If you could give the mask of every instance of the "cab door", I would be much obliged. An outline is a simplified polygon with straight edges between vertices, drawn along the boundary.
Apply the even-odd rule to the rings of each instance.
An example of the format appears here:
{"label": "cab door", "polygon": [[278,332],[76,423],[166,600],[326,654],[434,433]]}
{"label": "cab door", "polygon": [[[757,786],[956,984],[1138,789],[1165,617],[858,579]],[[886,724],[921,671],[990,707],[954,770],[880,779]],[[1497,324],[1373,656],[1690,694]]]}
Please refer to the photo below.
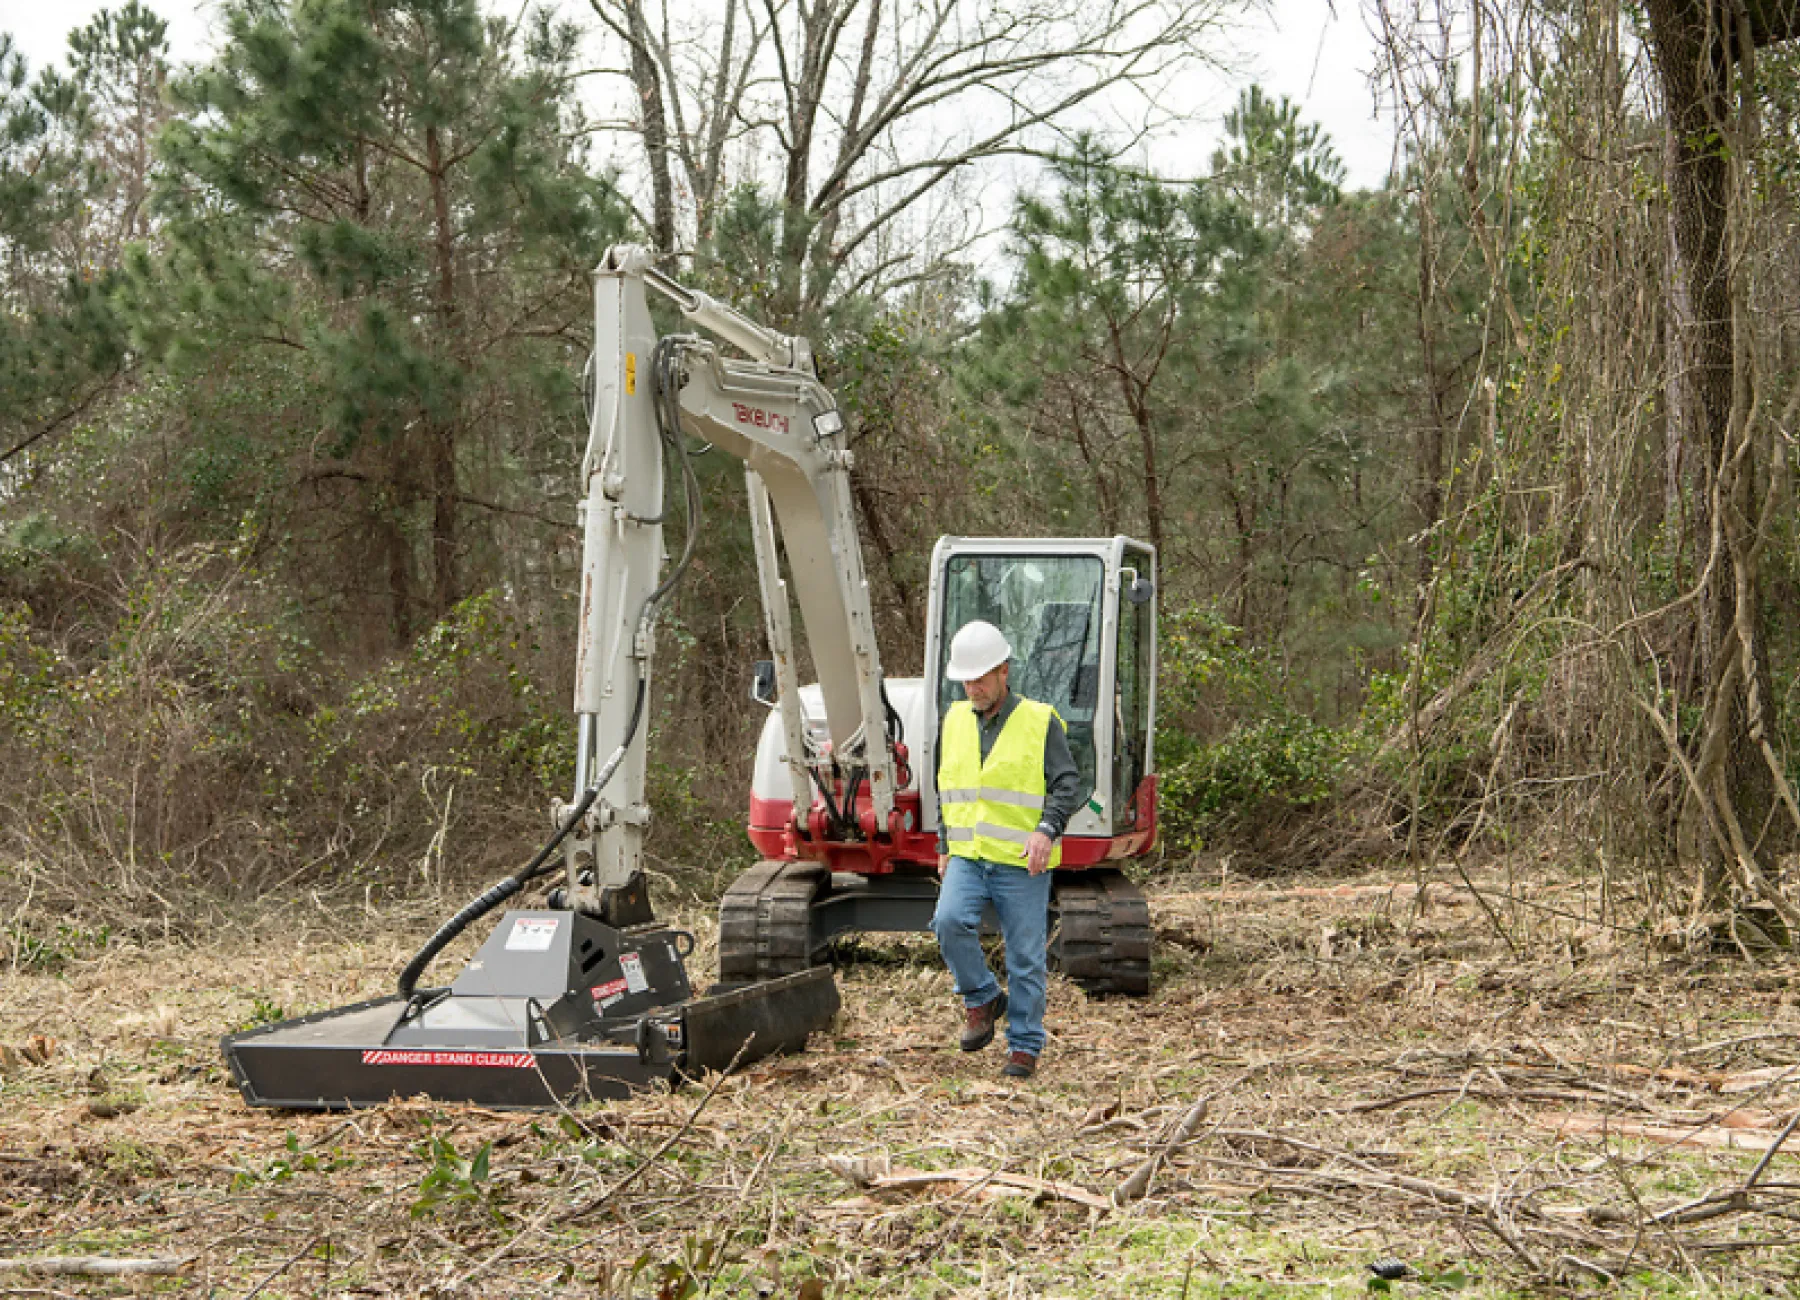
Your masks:
{"label": "cab door", "polygon": [[960,686],[945,679],[949,644],[958,628],[978,618],[998,626],[1013,649],[1012,688],[1021,695],[1052,705],[1062,718],[1085,789],[1066,831],[1069,836],[1105,841],[1141,829],[1137,793],[1151,771],[1155,664],[1154,552],[1124,537],[1085,539],[985,539],[945,537],[934,554],[924,669],[929,716],[919,772],[926,828],[938,826],[935,781],[939,719],[963,695]]}
{"label": "cab door", "polygon": [[1123,546],[1111,597],[1115,612],[1113,622],[1111,737],[1110,754],[1111,832],[1115,837],[1137,832],[1150,809],[1145,782],[1154,772],[1154,724],[1157,663],[1155,555],[1149,548],[1129,541]]}

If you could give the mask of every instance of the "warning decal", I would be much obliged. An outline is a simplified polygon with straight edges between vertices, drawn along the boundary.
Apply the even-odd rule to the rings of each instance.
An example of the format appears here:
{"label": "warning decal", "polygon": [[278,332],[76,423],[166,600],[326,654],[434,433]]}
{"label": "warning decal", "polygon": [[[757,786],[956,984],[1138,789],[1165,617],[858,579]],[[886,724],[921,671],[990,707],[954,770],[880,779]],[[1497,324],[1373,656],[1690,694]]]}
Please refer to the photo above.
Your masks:
{"label": "warning decal", "polygon": [[530,1068],[535,1065],[535,1058],[530,1052],[498,1052],[386,1049],[367,1049],[362,1052],[361,1058],[363,1065],[378,1066],[440,1065],[485,1068]]}
{"label": "warning decal", "polygon": [[590,992],[593,1000],[609,1006],[611,1001],[616,1001],[626,993],[628,986],[627,980],[619,978],[591,987]]}
{"label": "warning decal", "polygon": [[558,918],[519,917],[515,920],[514,925],[505,943],[505,949],[509,951],[548,951],[556,933],[559,922]]}
{"label": "warning decal", "polygon": [[645,992],[649,986],[643,970],[641,960],[636,952],[621,955],[619,961],[628,989],[635,994]]}

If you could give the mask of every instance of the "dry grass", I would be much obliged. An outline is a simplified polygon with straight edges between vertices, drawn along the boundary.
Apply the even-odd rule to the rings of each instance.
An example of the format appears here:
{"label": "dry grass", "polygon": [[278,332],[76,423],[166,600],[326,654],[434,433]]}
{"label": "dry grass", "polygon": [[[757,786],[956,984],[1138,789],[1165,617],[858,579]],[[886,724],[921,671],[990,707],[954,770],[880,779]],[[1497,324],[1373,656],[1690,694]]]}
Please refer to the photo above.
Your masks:
{"label": "dry grass", "polygon": [[[928,941],[859,943],[841,975],[846,1011],[825,1042],[723,1082],[557,1116],[505,1115],[412,1102],[342,1117],[255,1112],[243,1107],[219,1062],[216,1036],[260,1015],[295,1014],[379,993],[438,914],[305,905],[192,940],[124,946],[74,934],[32,949],[0,982],[0,1041],[57,1040],[45,1065],[14,1052],[0,1082],[0,1257],[55,1254],[188,1259],[177,1276],[116,1279],[0,1275],[24,1294],[367,1295],[1187,1296],[1366,1292],[1369,1263],[1394,1255],[1415,1271],[1395,1289],[1458,1285],[1498,1295],[1616,1277],[1632,1291],[1786,1288],[1800,1268],[1792,1154],[1759,1158],[1800,1104],[1800,1083],[1771,1068],[1800,1060],[1793,966],[1663,952],[1595,922],[1595,891],[1574,880],[1500,896],[1501,876],[1483,875],[1484,907],[1450,871],[1420,901],[1412,880],[1256,887],[1234,879],[1170,883],[1152,896],[1160,938],[1156,995],[1147,1002],[1094,1002],[1054,980],[1044,1069],[1024,1087],[999,1077],[1000,1054],[954,1051],[954,1000]],[[1107,1197],[1165,1148],[1144,1198],[1107,1211],[1080,1202]],[[967,1171],[957,1179],[860,1189],[847,1180],[887,1171]],[[487,1147],[492,1162],[481,1180],[455,1164]]]}

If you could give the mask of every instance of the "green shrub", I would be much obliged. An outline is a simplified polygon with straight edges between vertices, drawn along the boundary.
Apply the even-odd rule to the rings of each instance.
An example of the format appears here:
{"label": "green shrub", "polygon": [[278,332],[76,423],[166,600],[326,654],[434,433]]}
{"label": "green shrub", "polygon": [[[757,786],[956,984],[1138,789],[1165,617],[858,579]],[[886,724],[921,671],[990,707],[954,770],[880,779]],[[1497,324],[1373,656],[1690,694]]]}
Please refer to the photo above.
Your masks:
{"label": "green shrub", "polygon": [[1163,841],[1167,849],[1183,854],[1196,852],[1229,838],[1250,839],[1267,834],[1325,806],[1334,798],[1357,747],[1353,734],[1320,725],[1298,715],[1284,712],[1238,727],[1218,743],[1196,744],[1175,736],[1165,747],[1158,787]]}

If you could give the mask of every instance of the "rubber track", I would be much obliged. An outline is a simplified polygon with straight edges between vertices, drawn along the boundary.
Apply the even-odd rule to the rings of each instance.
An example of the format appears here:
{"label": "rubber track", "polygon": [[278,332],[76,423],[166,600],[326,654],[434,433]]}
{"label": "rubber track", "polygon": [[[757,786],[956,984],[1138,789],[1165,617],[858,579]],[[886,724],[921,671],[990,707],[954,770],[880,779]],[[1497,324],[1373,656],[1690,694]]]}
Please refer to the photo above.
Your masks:
{"label": "rubber track", "polygon": [[1147,901],[1138,887],[1116,868],[1096,868],[1076,874],[1057,874],[1054,884],[1053,907],[1060,917],[1050,956],[1068,978],[1091,994],[1147,995],[1150,988],[1151,929]]}
{"label": "rubber track", "polygon": [[827,871],[822,864],[765,861],[741,876],[725,893],[720,904],[719,958],[721,983],[740,983],[768,979],[798,973],[818,963],[825,945],[815,941],[810,906],[825,884]]}

